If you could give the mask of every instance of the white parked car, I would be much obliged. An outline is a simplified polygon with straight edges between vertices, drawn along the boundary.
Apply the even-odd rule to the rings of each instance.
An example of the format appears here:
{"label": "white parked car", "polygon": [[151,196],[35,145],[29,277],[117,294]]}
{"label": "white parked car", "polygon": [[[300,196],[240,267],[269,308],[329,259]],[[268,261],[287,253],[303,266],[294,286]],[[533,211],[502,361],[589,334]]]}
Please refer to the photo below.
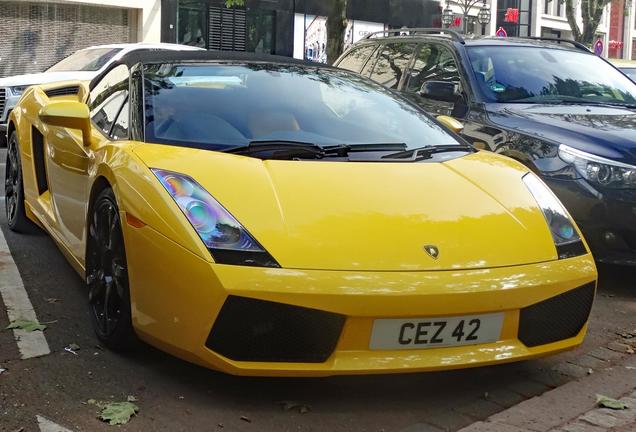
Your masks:
{"label": "white parked car", "polygon": [[118,44],[94,46],[80,50],[65,58],[42,73],[13,76],[0,79],[0,146],[4,146],[7,129],[7,121],[10,113],[23,93],[29,86],[69,80],[90,80],[97,76],[111,64],[129,52],[139,50],[164,50],[179,51],[204,50],[200,48],[183,45],[163,43],[154,44],[144,43],[135,43],[133,44]]}

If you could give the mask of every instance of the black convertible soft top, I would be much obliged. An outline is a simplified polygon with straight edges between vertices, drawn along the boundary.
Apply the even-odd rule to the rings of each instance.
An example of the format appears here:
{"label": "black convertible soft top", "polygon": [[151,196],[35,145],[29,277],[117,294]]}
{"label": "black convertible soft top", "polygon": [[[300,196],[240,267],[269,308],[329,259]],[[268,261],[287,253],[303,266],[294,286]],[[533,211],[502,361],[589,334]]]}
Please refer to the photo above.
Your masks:
{"label": "black convertible soft top", "polygon": [[188,62],[241,62],[252,63],[250,62],[296,65],[311,67],[333,68],[324,64],[282,56],[242,52],[222,51],[180,51],[149,49],[141,49],[127,53],[91,81],[90,86],[91,89],[101,80],[104,75],[117,66],[124,64],[130,68],[140,63],[145,64]]}

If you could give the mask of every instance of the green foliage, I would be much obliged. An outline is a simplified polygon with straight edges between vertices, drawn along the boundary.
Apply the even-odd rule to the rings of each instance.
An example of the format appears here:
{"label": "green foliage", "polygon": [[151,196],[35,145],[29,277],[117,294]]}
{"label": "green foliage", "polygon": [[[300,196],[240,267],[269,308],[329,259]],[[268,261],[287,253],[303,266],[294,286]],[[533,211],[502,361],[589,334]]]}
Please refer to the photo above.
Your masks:
{"label": "green foliage", "polygon": [[237,7],[241,7],[245,5],[245,0],[225,0],[225,6],[228,8]]}
{"label": "green foliage", "polygon": [[38,330],[41,331],[46,330],[47,326],[36,321],[18,319],[11,322],[5,329],[21,329],[30,332]]}
{"label": "green foliage", "polygon": [[624,410],[630,408],[626,404],[622,402],[612,398],[598,394],[597,395],[597,402],[600,407],[602,407],[617,410]]}
{"label": "green foliage", "polygon": [[107,422],[111,425],[119,425],[128,423],[132,417],[139,412],[139,407],[131,402],[127,401],[125,402],[97,403],[96,404],[100,407],[101,411],[98,417],[101,421]]}

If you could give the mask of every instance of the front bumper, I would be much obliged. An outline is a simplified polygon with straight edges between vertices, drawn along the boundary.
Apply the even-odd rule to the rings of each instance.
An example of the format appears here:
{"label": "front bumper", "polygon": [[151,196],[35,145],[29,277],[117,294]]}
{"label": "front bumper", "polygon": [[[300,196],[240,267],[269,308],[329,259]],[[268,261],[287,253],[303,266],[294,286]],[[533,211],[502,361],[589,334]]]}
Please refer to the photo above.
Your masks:
{"label": "front bumper", "polygon": [[633,222],[636,218],[636,191],[609,191],[605,192],[597,190],[583,180],[561,180],[547,179],[546,181],[571,214],[584,235],[595,258],[601,262],[624,265],[636,265],[636,226]]}
{"label": "front bumper", "polygon": [[[458,271],[406,272],[358,272],[260,268],[217,265],[191,253],[150,228],[124,227],[126,241],[134,326],[140,337],[159,348],[191,362],[232,374],[270,376],[324,376],[342,374],[400,373],[482,366],[532,358],[558,352],[578,346],[584,339],[588,310],[574,334],[565,339],[541,345],[527,347],[519,338],[521,310],[590,283],[592,296],[596,279],[596,268],[591,255],[551,262],[505,268]],[[220,311],[229,298],[238,297],[312,309],[342,316],[344,321],[333,350],[323,362],[236,361],[217,353],[206,346]],[[479,345],[411,350],[370,350],[369,343],[373,321],[378,318],[434,317],[477,314],[501,311],[504,315],[499,341]],[[567,303],[562,315],[567,313]]]}

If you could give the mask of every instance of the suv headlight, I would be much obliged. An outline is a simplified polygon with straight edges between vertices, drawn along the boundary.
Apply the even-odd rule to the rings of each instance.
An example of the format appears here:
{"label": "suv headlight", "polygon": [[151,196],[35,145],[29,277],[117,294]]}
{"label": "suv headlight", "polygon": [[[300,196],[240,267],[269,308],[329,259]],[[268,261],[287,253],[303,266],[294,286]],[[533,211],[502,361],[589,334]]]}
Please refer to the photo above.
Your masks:
{"label": "suv headlight", "polygon": [[152,169],[152,171],[174,200],[210,252],[216,263],[268,267],[281,267],[274,259],[229,212],[192,178],[186,175],[159,169]]}
{"label": "suv headlight", "polygon": [[10,89],[11,93],[15,96],[21,96],[24,91],[30,86],[16,86],[10,87]]}
{"label": "suv headlight", "polygon": [[598,156],[575,149],[566,145],[561,144],[559,147],[559,157],[565,162],[573,165],[579,175],[593,184],[608,188],[620,189],[631,188],[636,188],[636,166],[631,165],[615,161]]}
{"label": "suv headlight", "polygon": [[560,259],[586,254],[587,252],[573,221],[562,204],[549,188],[533,173],[528,173],[521,178],[541,209],[549,228],[552,236]]}

